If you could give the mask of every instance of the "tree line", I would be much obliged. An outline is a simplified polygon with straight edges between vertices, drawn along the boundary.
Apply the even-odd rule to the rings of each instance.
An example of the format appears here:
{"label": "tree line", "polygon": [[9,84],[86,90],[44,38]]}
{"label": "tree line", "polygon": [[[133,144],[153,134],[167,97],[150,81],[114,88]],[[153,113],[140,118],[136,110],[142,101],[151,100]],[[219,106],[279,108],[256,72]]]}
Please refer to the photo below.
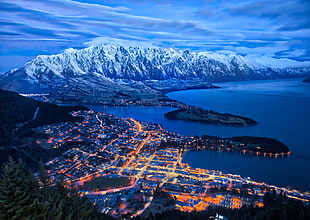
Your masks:
{"label": "tree line", "polygon": [[85,219],[112,219],[111,217],[98,212],[96,208],[87,198],[81,197],[77,190],[75,188],[69,189],[65,188],[65,183],[62,179],[55,184],[51,184],[45,169],[43,163],[40,163],[39,171],[39,177],[35,177],[26,167],[25,163],[20,160],[16,162],[10,157],[8,162],[4,164],[1,171],[0,186],[0,219],[13,220],[27,219],[58,220]]}

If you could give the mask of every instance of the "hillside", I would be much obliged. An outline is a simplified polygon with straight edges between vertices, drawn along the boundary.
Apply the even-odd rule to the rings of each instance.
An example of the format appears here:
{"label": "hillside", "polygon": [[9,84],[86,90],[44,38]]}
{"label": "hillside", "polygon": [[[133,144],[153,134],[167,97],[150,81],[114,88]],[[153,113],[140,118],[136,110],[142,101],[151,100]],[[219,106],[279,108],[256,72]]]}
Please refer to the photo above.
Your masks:
{"label": "hillside", "polygon": [[[27,137],[31,138],[34,134],[31,129],[40,126],[47,124],[59,123],[65,121],[69,121],[73,122],[79,120],[79,118],[72,117],[69,113],[75,110],[82,109],[88,109],[81,106],[59,106],[34,100],[26,97],[21,96],[16,93],[3,90],[0,90],[0,146],[7,146],[0,148],[1,154],[1,159],[0,163],[5,161],[9,154],[15,155],[20,154],[15,146],[23,144],[23,138]],[[28,140],[29,144],[28,146],[24,146],[23,150],[34,146],[30,139]],[[35,149],[37,155],[38,152],[38,159],[40,158],[39,154],[45,151],[42,149]],[[13,144],[15,148],[12,148]]]}
{"label": "hillside", "polygon": [[166,98],[163,93],[176,90],[214,87],[208,82],[281,78],[309,75],[310,62],[299,62],[287,59],[261,58],[250,58],[237,55],[226,55],[207,52],[194,52],[187,50],[180,51],[172,49],[154,47],[150,48],[126,47],[108,44],[108,45],[95,46],[81,50],[69,49],[60,54],[47,56],[43,55],[38,56],[20,68],[9,71],[0,77],[0,88],[21,93],[49,93],[49,98],[52,102],[67,103],[73,102],[78,103],[106,104],[116,100],[116,104],[138,102],[142,100],[148,100],[156,103],[159,99]]}
{"label": "hillside", "polygon": [[197,107],[192,107],[188,108],[183,108],[171,111],[165,114],[164,116],[169,119],[189,121],[195,121],[207,123],[212,124],[231,125],[232,126],[251,126],[257,124],[255,120],[248,118],[240,116],[230,114],[226,113],[220,113],[208,110],[205,110],[201,108]]}

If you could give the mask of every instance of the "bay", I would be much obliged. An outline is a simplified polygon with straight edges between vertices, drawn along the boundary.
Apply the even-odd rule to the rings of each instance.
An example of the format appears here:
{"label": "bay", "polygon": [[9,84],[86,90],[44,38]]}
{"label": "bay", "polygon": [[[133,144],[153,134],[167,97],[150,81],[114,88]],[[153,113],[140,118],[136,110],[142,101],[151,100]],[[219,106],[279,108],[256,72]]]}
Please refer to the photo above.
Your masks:
{"label": "bay", "polygon": [[219,83],[220,89],[194,90],[190,90],[174,92],[167,94],[170,98],[189,104],[224,113],[225,112],[248,117],[255,119],[259,124],[251,127],[243,127],[212,125],[198,122],[194,122],[170,120],[165,119],[163,114],[174,109],[167,107],[142,107],[138,106],[126,107],[117,107],[89,106],[91,109],[116,115],[120,117],[132,117],[136,119],[163,124],[164,129],[180,133],[184,135],[201,135],[205,134],[226,137],[239,136],[244,135],[270,137],[278,139],[287,145],[293,153],[291,157],[287,158],[268,158],[245,155],[239,153],[215,152],[206,151],[204,152],[187,152],[184,157],[183,161],[195,167],[220,170],[226,173],[238,174],[242,176],[250,176],[251,178],[280,186],[290,186],[310,189],[310,115],[310,83],[302,83],[302,79],[287,79],[283,80],[268,80],[235,82]]}

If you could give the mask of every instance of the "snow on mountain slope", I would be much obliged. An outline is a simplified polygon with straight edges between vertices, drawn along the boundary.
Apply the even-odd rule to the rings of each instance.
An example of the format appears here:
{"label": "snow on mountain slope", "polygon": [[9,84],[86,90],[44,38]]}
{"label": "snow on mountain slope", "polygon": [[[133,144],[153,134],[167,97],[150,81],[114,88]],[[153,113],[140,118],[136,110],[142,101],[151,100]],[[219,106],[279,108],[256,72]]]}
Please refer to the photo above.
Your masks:
{"label": "snow on mountain slope", "polygon": [[281,59],[277,59],[270,57],[245,57],[249,60],[251,60],[252,64],[256,65],[258,68],[261,67],[276,68],[280,69],[291,68],[299,68],[308,67],[310,66],[310,62],[309,61],[305,62],[300,62],[293,60],[285,58]]}
{"label": "snow on mountain slope", "polygon": [[264,79],[274,77],[285,77],[300,74],[309,74],[310,62],[299,62],[287,59],[278,59],[262,57],[245,57],[238,55],[227,55],[208,52],[201,52],[197,53],[187,50],[179,51],[172,49],[158,48],[154,47],[150,48],[128,47],[108,44],[106,45],[94,46],[82,50],[70,49],[65,50],[64,53],[49,56],[43,55],[38,56],[19,69],[13,71],[9,71],[0,78],[0,87],[18,91],[26,92],[27,88],[19,84],[27,82],[27,86],[30,90],[28,83],[35,85],[35,88],[43,88],[46,90],[54,90],[64,85],[70,80],[85,76],[95,78],[99,81],[103,79],[118,80],[118,79],[138,81],[155,80],[182,79],[182,80],[197,79],[208,81],[246,80],[255,79]]}

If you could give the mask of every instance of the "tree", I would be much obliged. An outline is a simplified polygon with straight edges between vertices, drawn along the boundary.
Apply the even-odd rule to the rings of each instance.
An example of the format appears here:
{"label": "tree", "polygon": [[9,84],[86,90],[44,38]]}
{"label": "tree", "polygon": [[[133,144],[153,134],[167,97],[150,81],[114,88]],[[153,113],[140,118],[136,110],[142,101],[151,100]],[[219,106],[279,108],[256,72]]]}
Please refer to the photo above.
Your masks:
{"label": "tree", "polygon": [[41,157],[39,164],[39,178],[43,188],[48,188],[46,187],[50,186],[50,180],[49,180],[47,172],[42,160],[42,159]]}
{"label": "tree", "polygon": [[45,219],[61,220],[82,219],[111,219],[110,217],[99,213],[93,205],[85,198],[81,198],[79,193],[74,187],[70,190],[65,188],[65,181],[62,179],[54,185],[50,184],[47,173],[42,162],[41,162],[39,170],[40,170],[39,177],[40,183],[31,173],[27,171],[25,163],[20,160],[17,164],[11,157],[2,170],[0,182],[0,219]]}
{"label": "tree", "polygon": [[23,219],[27,218],[31,216],[35,217],[37,215],[36,208],[38,204],[38,200],[33,197],[34,184],[32,180],[32,175],[26,169],[25,164],[21,160],[17,163],[11,158],[9,158],[9,161],[3,166],[2,171],[2,176],[0,180],[0,219]]}

